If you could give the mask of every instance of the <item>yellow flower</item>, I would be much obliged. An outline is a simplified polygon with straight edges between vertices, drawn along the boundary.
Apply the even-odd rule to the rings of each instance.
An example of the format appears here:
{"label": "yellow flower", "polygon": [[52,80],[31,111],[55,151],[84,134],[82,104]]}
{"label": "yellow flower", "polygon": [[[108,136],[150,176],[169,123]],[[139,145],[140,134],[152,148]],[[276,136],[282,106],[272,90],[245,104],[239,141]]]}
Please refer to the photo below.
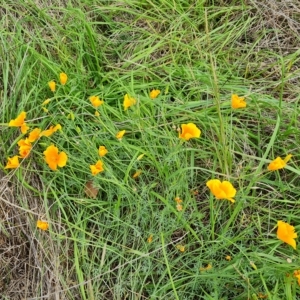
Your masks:
{"label": "yellow flower", "polygon": [[273,171],[284,168],[285,167],[287,162],[289,161],[292,156],[291,154],[290,154],[286,156],[284,160],[279,157],[278,157],[271,162],[268,166],[269,167],[267,167],[269,171]]}
{"label": "yellow flower", "polygon": [[45,156],[45,160],[51,170],[57,170],[57,167],[63,167],[66,165],[68,158],[66,153],[64,152],[58,152],[58,148],[53,145],[51,145],[43,152]]}
{"label": "yellow flower", "polygon": [[132,97],[127,94],[125,94],[124,99],[123,105],[124,107],[124,111],[125,111],[130,107],[136,104],[136,99]]}
{"label": "yellow flower", "polygon": [[49,104],[49,102],[52,100],[50,99],[46,99],[42,104],[43,106]]}
{"label": "yellow flower", "polygon": [[179,197],[177,197],[174,199],[177,204],[179,204],[183,202]]}
{"label": "yellow flower", "polygon": [[23,134],[26,134],[29,127],[26,125],[25,120],[26,116],[26,112],[22,111],[17,117],[17,118],[10,121],[8,126],[13,127],[20,127]]}
{"label": "yellow flower", "polygon": [[94,175],[94,176],[101,172],[105,171],[104,170],[102,161],[98,160],[96,164],[94,165],[90,165],[90,167],[92,175]]}
{"label": "yellow flower", "polygon": [[231,105],[233,109],[241,108],[245,108],[246,106],[246,100],[245,102],[244,97],[239,97],[238,95],[234,94],[232,94],[231,99]]}
{"label": "yellow flower", "polygon": [[298,285],[300,285],[300,270],[295,270],[294,273],[294,277],[296,277],[298,281]]}
{"label": "yellow flower", "polygon": [[90,96],[89,99],[92,105],[96,108],[102,105],[103,103],[104,105],[104,101],[99,99],[99,97],[97,96]]}
{"label": "yellow flower", "polygon": [[201,273],[202,271],[206,271],[212,268],[212,265],[209,263],[206,267],[202,268],[200,268]]}
{"label": "yellow flower", "polygon": [[57,131],[62,129],[60,128],[62,128],[60,124],[55,125],[57,126],[52,126],[47,130],[45,130],[40,133],[40,137],[44,136],[48,137],[55,133]]}
{"label": "yellow flower", "polygon": [[95,111],[95,115],[96,117],[100,116],[100,113],[97,111]]}
{"label": "yellow flower", "polygon": [[183,210],[183,206],[181,204],[177,204],[176,207],[177,211],[182,211]]}
{"label": "yellow flower", "polygon": [[297,233],[295,233],[295,227],[287,223],[282,221],[278,221],[277,223],[278,227],[277,232],[277,238],[293,247],[296,251],[296,243],[295,239],[297,238]]}
{"label": "yellow flower", "polygon": [[207,186],[215,197],[218,199],[225,199],[230,201],[233,203],[236,201],[232,198],[236,195],[236,189],[234,188],[230,182],[226,181],[221,182],[220,180],[216,179],[211,179],[213,180],[209,180],[206,184]]}
{"label": "yellow flower", "polygon": [[228,255],[224,258],[228,261],[230,261],[232,259],[230,255]]}
{"label": "yellow flower", "polygon": [[41,229],[42,230],[46,230],[50,227],[49,226],[48,222],[40,220],[38,220],[36,224],[37,228]]}
{"label": "yellow flower", "polygon": [[201,133],[200,129],[193,123],[189,123],[187,124],[182,124],[181,127],[181,133],[179,133],[179,138],[181,138],[187,141],[192,138],[199,138]]}
{"label": "yellow flower", "polygon": [[7,164],[4,169],[14,169],[19,167],[19,157],[17,156],[13,156],[12,158],[8,158],[8,160]]}
{"label": "yellow flower", "polygon": [[48,82],[48,85],[51,91],[54,92],[55,92],[56,88],[56,84],[55,81],[51,80],[53,81]]}
{"label": "yellow flower", "polygon": [[18,142],[19,149],[19,153],[21,158],[25,158],[29,155],[32,148],[32,146],[28,138],[24,139],[26,140],[22,139]]}
{"label": "yellow flower", "polygon": [[100,146],[99,149],[98,154],[99,152],[100,157],[101,157],[105,156],[108,152],[108,151],[105,146]]}
{"label": "yellow flower", "polygon": [[121,130],[123,131],[119,131],[116,135],[116,138],[119,140],[121,140],[124,135],[126,131],[127,130]]}
{"label": "yellow flower", "polygon": [[60,73],[59,77],[60,81],[61,84],[64,85],[65,85],[68,79],[68,77],[66,73]]}
{"label": "yellow flower", "polygon": [[159,90],[155,90],[155,89],[151,91],[149,95],[151,99],[153,99],[157,98],[161,91]]}
{"label": "yellow flower", "polygon": [[147,239],[147,242],[150,243],[153,241],[153,236],[151,233]]}
{"label": "yellow flower", "polygon": [[136,178],[139,177],[142,172],[142,170],[137,170],[132,177],[132,178]]}
{"label": "yellow flower", "polygon": [[36,128],[30,132],[28,137],[28,141],[32,143],[34,142],[40,137],[41,129],[37,128]]}
{"label": "yellow flower", "polygon": [[176,245],[176,247],[180,252],[184,252],[185,250],[185,246],[180,244]]}

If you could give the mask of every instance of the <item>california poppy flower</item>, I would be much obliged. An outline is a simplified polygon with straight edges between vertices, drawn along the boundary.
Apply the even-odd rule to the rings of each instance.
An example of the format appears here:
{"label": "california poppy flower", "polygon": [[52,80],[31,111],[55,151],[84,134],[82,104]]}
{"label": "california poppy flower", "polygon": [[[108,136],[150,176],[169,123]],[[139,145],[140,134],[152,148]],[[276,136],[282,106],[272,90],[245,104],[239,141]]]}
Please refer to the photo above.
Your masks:
{"label": "california poppy flower", "polygon": [[45,231],[46,230],[50,227],[49,226],[48,222],[40,220],[38,220],[36,225],[37,227],[38,228]]}
{"label": "california poppy flower", "polygon": [[8,125],[8,126],[13,127],[20,127],[22,133],[25,134],[28,132],[26,131],[30,128],[26,125],[25,121],[26,117],[26,112],[22,111],[17,117],[17,118],[10,121]]}
{"label": "california poppy flower", "polygon": [[136,99],[132,97],[127,94],[125,94],[123,104],[124,108],[124,112],[125,111],[130,107],[136,104]]}
{"label": "california poppy flower", "polygon": [[154,90],[151,91],[149,95],[151,99],[153,99],[157,98],[161,91],[159,90],[154,89]]}
{"label": "california poppy flower", "polygon": [[285,158],[285,159],[280,158],[282,157],[278,157],[271,162],[268,166],[269,167],[267,167],[269,171],[273,171],[284,168],[292,156],[291,154],[287,155]]}
{"label": "california poppy flower", "polygon": [[50,126],[50,128],[41,132],[40,135],[40,137],[44,136],[49,137],[57,131],[62,129],[60,128],[62,128],[60,124],[55,125],[57,126]]}
{"label": "california poppy flower", "polygon": [[60,82],[63,86],[64,85],[65,85],[68,79],[68,78],[67,74],[62,72],[62,74],[61,72],[59,76]]}
{"label": "california poppy flower", "polygon": [[36,128],[30,132],[28,137],[28,141],[32,143],[34,142],[40,137],[41,129],[37,128]]}
{"label": "california poppy flower", "polygon": [[246,102],[244,97],[240,97],[236,94],[233,94],[231,97],[231,106],[233,109],[244,108],[246,107]]}
{"label": "california poppy flower", "polygon": [[108,152],[108,151],[105,146],[100,146],[98,152],[100,156],[101,157],[105,156]]}
{"label": "california poppy flower", "polygon": [[8,158],[8,161],[4,169],[14,169],[19,167],[19,157],[17,156],[13,156],[12,158]]}
{"label": "california poppy flower", "polygon": [[28,138],[24,139],[21,139],[18,143],[19,149],[19,153],[21,158],[25,158],[29,155],[32,148],[32,146],[29,140],[28,139]]}
{"label": "california poppy flower", "polygon": [[121,130],[123,131],[119,131],[116,135],[116,138],[119,140],[121,140],[124,135],[126,131],[127,130]]}
{"label": "california poppy flower", "polygon": [[58,148],[53,145],[51,145],[43,152],[45,156],[45,160],[51,170],[57,170],[57,167],[63,167],[66,165],[68,158],[66,153],[64,152],[60,152],[59,154]]}
{"label": "california poppy flower", "polygon": [[296,243],[295,239],[297,238],[297,234],[295,231],[295,227],[287,223],[282,221],[278,221],[277,224],[278,225],[277,232],[277,238],[293,247],[296,251]]}
{"label": "california poppy flower", "polygon": [[90,96],[89,99],[92,105],[96,108],[102,105],[103,103],[104,105],[104,101],[99,99],[99,96]]}
{"label": "california poppy flower", "polygon": [[56,84],[55,81],[51,80],[53,81],[48,82],[48,85],[51,91],[54,92],[55,92],[56,88]]}
{"label": "california poppy flower", "polygon": [[215,197],[218,199],[225,199],[230,201],[233,203],[236,201],[232,198],[236,195],[236,190],[233,186],[229,181],[225,181],[221,182],[220,180],[216,179],[211,179],[213,180],[209,180],[206,184],[207,186]]}
{"label": "california poppy flower", "polygon": [[103,164],[103,162],[99,160],[98,160],[95,165],[90,165],[90,167],[92,175],[94,175],[94,176],[98,174],[99,173],[104,171]]}
{"label": "california poppy flower", "polygon": [[192,138],[199,138],[201,133],[200,129],[193,123],[189,123],[187,124],[182,124],[181,127],[181,133],[179,133],[179,138],[183,139],[187,141]]}

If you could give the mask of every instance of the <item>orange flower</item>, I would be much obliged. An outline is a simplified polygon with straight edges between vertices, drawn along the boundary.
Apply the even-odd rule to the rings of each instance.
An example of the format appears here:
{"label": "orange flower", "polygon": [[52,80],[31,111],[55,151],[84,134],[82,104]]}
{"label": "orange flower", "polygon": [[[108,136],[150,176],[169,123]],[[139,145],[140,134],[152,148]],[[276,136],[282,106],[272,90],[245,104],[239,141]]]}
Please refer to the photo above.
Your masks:
{"label": "orange flower", "polygon": [[53,145],[51,145],[43,152],[45,156],[45,160],[51,170],[57,170],[57,167],[63,167],[66,165],[68,158],[66,153],[64,152],[58,152],[58,148]]}
{"label": "orange flower", "polygon": [[192,138],[199,138],[201,133],[200,129],[193,123],[190,123],[186,124],[182,124],[181,127],[182,129],[180,134],[179,132],[179,138],[181,138],[187,141]]}
{"label": "orange flower", "polygon": [[180,244],[176,245],[176,247],[180,252],[184,252],[185,250],[185,246]]}
{"label": "orange flower", "polygon": [[233,109],[241,108],[245,108],[246,107],[246,103],[244,99],[244,97],[239,97],[238,95],[234,94],[231,97],[231,105]]}
{"label": "orange flower", "polygon": [[94,175],[94,176],[98,174],[99,173],[104,171],[103,164],[103,162],[99,160],[98,160],[96,164],[94,165],[90,165],[90,167],[92,175]]}
{"label": "orange flower", "polygon": [[294,273],[294,277],[296,277],[298,281],[298,285],[300,285],[300,270],[295,270]]}
{"label": "orange flower", "polygon": [[54,92],[55,92],[56,88],[56,84],[53,80],[49,82],[48,81],[48,85],[51,91]]}
{"label": "orange flower", "polygon": [[8,126],[13,127],[20,127],[23,134],[26,134],[29,127],[26,125],[25,120],[26,116],[26,112],[22,111],[17,117],[17,118],[10,121]]}
{"label": "orange flower", "polygon": [[148,243],[151,243],[153,240],[153,236],[154,235],[150,234],[147,240]]}
{"label": "orange flower", "polygon": [[155,89],[151,91],[149,95],[151,99],[153,99],[157,98],[161,91],[159,90],[155,90]]}
{"label": "orange flower", "polygon": [[296,243],[295,239],[297,238],[297,233],[295,233],[295,227],[287,223],[282,221],[278,221],[277,223],[278,227],[277,232],[277,238],[293,247],[296,251]]}
{"label": "orange flower", "polygon": [[206,267],[202,268],[204,267],[200,268],[201,273],[202,271],[206,271],[212,268],[212,265],[209,263]]}
{"label": "orange flower", "polygon": [[108,151],[105,146],[100,146],[98,152],[100,156],[101,157],[105,156],[108,152]]}
{"label": "orange flower", "polygon": [[64,85],[65,85],[68,79],[68,77],[66,73],[60,73],[59,77],[60,81],[61,84]]}
{"label": "orange flower", "polygon": [[127,94],[124,97],[124,103],[123,101],[124,111],[125,111],[130,107],[136,104],[136,99],[132,97]]}
{"label": "orange flower", "polygon": [[21,158],[25,158],[29,155],[32,148],[32,146],[28,138],[24,139],[26,140],[22,139],[18,142],[19,149],[19,153]]}
{"label": "orange flower", "polygon": [[289,161],[292,156],[291,154],[290,154],[286,156],[284,160],[279,157],[278,157],[271,162],[268,166],[268,170],[271,171],[273,171],[284,168],[285,167],[287,162]]}
{"label": "orange flower", "polygon": [[41,130],[42,129],[36,128],[30,132],[28,137],[28,141],[31,143],[35,142],[40,136]]}
{"label": "orange flower", "polygon": [[183,210],[183,206],[181,204],[177,204],[176,207],[177,211],[182,211]]}
{"label": "orange flower", "polygon": [[49,226],[48,222],[40,220],[38,220],[36,224],[37,228],[41,229],[42,230],[46,230],[50,227]]}
{"label": "orange flower", "polygon": [[96,108],[102,105],[103,103],[104,105],[104,101],[99,99],[99,97],[97,96],[90,96],[89,99],[92,105]]}
{"label": "orange flower", "polygon": [[44,136],[48,137],[55,133],[57,131],[62,129],[60,128],[62,128],[60,124],[55,125],[57,126],[52,126],[47,130],[45,130],[40,133],[40,137]]}
{"label": "orange flower", "polygon": [[174,199],[177,204],[179,204],[183,202],[179,197],[177,197]]}
{"label": "orange flower", "polygon": [[12,158],[8,158],[8,160],[7,164],[4,169],[14,169],[19,167],[19,157],[17,156],[13,156]]}
{"label": "orange flower", "polygon": [[220,180],[216,179],[211,179],[213,180],[209,180],[206,184],[207,186],[213,194],[217,199],[225,199],[230,201],[233,203],[236,201],[232,198],[236,195],[236,190],[232,185],[230,182],[226,181],[221,182]]}
{"label": "orange flower", "polygon": [[133,174],[132,178],[136,178],[139,177],[142,172],[142,170],[138,170]]}
{"label": "orange flower", "polygon": [[124,135],[126,131],[127,130],[121,130],[123,131],[119,131],[116,135],[116,138],[119,140],[121,140]]}

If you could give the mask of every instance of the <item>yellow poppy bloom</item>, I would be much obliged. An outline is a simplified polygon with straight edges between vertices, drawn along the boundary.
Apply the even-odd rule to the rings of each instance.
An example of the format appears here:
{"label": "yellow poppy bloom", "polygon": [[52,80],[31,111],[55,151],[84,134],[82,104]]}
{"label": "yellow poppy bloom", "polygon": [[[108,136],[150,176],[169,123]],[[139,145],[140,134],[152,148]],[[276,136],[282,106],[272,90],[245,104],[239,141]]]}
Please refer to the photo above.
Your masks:
{"label": "yellow poppy bloom", "polygon": [[41,130],[42,129],[36,128],[30,132],[28,137],[28,141],[31,143],[35,142],[40,136]]}
{"label": "yellow poppy bloom", "polygon": [[63,167],[66,165],[68,158],[66,153],[64,152],[60,152],[59,154],[58,148],[53,145],[51,145],[43,152],[45,156],[45,160],[51,170],[57,170],[57,167]]}
{"label": "yellow poppy bloom", "polygon": [[98,152],[100,156],[101,157],[105,156],[108,152],[108,151],[105,146],[100,146]]}
{"label": "yellow poppy bloom", "polygon": [[7,164],[4,169],[14,169],[19,167],[19,157],[17,156],[13,156],[12,158],[8,158],[8,160]]}
{"label": "yellow poppy bloom", "polygon": [[228,261],[232,261],[230,260],[232,259],[230,255],[228,255],[224,258]]}
{"label": "yellow poppy bloom", "polygon": [[180,244],[176,245],[176,247],[180,252],[184,252],[185,250],[185,246]]}
{"label": "yellow poppy bloom", "polygon": [[233,109],[244,108],[246,107],[246,102],[244,97],[240,97],[236,94],[233,94],[231,97],[231,106]]}
{"label": "yellow poppy bloom", "polygon": [[103,103],[104,105],[104,101],[99,99],[99,97],[97,96],[90,96],[89,99],[92,105],[96,108],[102,105]]}
{"label": "yellow poppy bloom", "polygon": [[151,233],[147,239],[147,242],[150,243],[153,241],[153,236]]}
{"label": "yellow poppy bloom", "polygon": [[139,177],[142,172],[142,170],[138,170],[133,174],[132,178],[136,178]]}
{"label": "yellow poppy bloom", "polygon": [[199,138],[201,133],[200,129],[193,123],[189,123],[187,124],[182,124],[181,127],[181,133],[179,133],[179,138],[183,139],[187,141],[192,138]]}
{"label": "yellow poppy bloom", "polygon": [[153,99],[157,98],[161,91],[159,90],[155,90],[155,89],[151,91],[149,95],[151,99]]}
{"label": "yellow poppy bloom", "polygon": [[182,211],[183,210],[183,206],[181,204],[177,204],[176,207],[177,211]]}
{"label": "yellow poppy bloom", "polygon": [[120,140],[122,139],[126,131],[127,130],[123,130],[121,131],[120,131],[116,134],[116,138]]}
{"label": "yellow poppy bloom", "polygon": [[65,85],[68,79],[68,78],[67,74],[62,72],[62,74],[61,72],[59,76],[60,82],[63,86],[64,85]]}
{"label": "yellow poppy bloom", "polygon": [[51,91],[54,92],[55,92],[56,88],[56,84],[55,81],[51,80],[53,81],[48,82],[48,85]]}
{"label": "yellow poppy bloom", "polygon": [[127,94],[125,94],[123,104],[124,108],[124,112],[125,111],[130,107],[136,104],[136,99],[132,97]]}
{"label": "yellow poppy bloom", "polygon": [[57,131],[62,129],[60,128],[62,128],[60,124],[55,125],[57,126],[52,126],[48,129],[43,131],[40,133],[40,137],[44,136],[48,137],[55,133]]}
{"label": "yellow poppy bloom", "polygon": [[236,190],[230,182],[226,181],[221,182],[220,180],[216,179],[211,179],[213,180],[209,180],[206,184],[207,186],[215,197],[218,199],[225,199],[230,201],[233,203],[236,201],[232,198],[236,195]]}
{"label": "yellow poppy bloom", "polygon": [[284,168],[289,160],[291,159],[292,155],[290,154],[286,156],[284,160],[279,157],[278,157],[271,162],[268,166],[269,167],[267,167],[269,171],[273,171]]}
{"label": "yellow poppy bloom", "polygon": [[22,139],[18,142],[19,149],[19,153],[21,158],[25,158],[29,155],[32,148],[32,146],[28,138],[24,139],[26,140]]}
{"label": "yellow poppy bloom", "polygon": [[282,221],[278,221],[277,224],[278,225],[277,232],[277,238],[293,247],[296,251],[296,243],[295,239],[297,238],[297,234],[295,231],[295,227],[287,223]]}
{"label": "yellow poppy bloom", "polygon": [[22,111],[17,117],[17,118],[10,121],[8,125],[10,127],[20,127],[22,133],[25,134],[28,132],[26,131],[30,128],[26,125],[25,121],[26,117],[26,112]]}
{"label": "yellow poppy bloom", "polygon": [[38,220],[36,224],[37,228],[41,229],[42,230],[46,230],[50,227],[49,226],[48,222],[40,220]]}
{"label": "yellow poppy bloom", "polygon": [[104,171],[103,164],[103,162],[99,160],[98,160],[96,164],[94,165],[90,165],[90,167],[92,175],[94,175],[94,176],[98,174],[99,173]]}
{"label": "yellow poppy bloom", "polygon": [[295,277],[296,277],[298,281],[298,285],[300,285],[300,270],[295,270],[293,274],[294,276]]}

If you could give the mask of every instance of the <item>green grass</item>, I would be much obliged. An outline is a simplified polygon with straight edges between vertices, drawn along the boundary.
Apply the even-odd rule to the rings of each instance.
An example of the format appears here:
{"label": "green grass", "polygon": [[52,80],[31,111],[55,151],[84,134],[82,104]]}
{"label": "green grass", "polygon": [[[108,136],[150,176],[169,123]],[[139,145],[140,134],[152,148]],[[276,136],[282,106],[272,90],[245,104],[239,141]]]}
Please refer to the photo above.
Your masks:
{"label": "green grass", "polygon": [[[271,299],[298,299],[299,287],[292,273],[299,268],[299,251],[279,241],[276,236],[277,220],[285,220],[300,230],[299,203],[299,56],[299,37],[291,26],[300,26],[296,15],[288,16],[288,11],[274,1],[272,11],[263,3],[252,1],[170,1],[165,0],[79,1],[5,1],[1,7],[0,45],[0,144],[0,200],[1,208],[0,219],[1,273],[7,274],[0,282],[0,291],[5,299],[206,299],[258,299],[262,294]],[[18,154],[17,142],[23,137],[19,129],[6,126],[23,110],[27,112],[27,121],[31,128],[45,129],[59,123],[63,129],[48,138],[42,137],[34,145],[31,153],[16,170],[4,170],[8,158]],[[230,181],[238,191],[233,204],[215,199],[206,186],[206,182],[213,178]],[[67,166],[51,171],[44,160],[43,151],[52,143],[68,155]],[[178,138],[179,125],[194,122],[202,131],[200,138],[184,142]],[[284,157],[288,152],[294,155],[284,170],[267,172],[267,164],[278,156]],[[98,148],[104,144],[109,152],[103,159],[105,171],[92,177],[89,166],[99,160]],[[246,97],[246,109],[231,110],[231,93]],[[98,110],[101,116],[97,117],[89,99],[90,95],[97,95],[106,102]],[[96,200],[88,197],[83,190],[90,179],[99,190]],[[137,99],[137,104],[124,112],[122,104],[126,92]],[[37,219],[47,220],[51,226],[46,232],[36,229]],[[68,82],[64,87],[58,83],[60,71],[68,74]],[[162,90],[160,96],[152,101],[148,94],[153,88]],[[52,93],[47,85],[50,80],[58,82],[56,92]],[[127,132],[120,142],[115,138],[115,134],[124,128]],[[183,199],[183,211],[177,211],[175,197]],[[52,101],[47,105],[48,113],[43,111],[41,103],[49,97]],[[282,11],[282,19],[276,19],[275,8]],[[143,171],[137,179],[131,178],[138,169]],[[185,252],[180,252],[176,245],[185,245]],[[200,271],[209,264],[213,265],[210,270]],[[148,244],[147,239],[152,233],[153,241]],[[228,254],[233,258],[230,262],[225,259]]]}

